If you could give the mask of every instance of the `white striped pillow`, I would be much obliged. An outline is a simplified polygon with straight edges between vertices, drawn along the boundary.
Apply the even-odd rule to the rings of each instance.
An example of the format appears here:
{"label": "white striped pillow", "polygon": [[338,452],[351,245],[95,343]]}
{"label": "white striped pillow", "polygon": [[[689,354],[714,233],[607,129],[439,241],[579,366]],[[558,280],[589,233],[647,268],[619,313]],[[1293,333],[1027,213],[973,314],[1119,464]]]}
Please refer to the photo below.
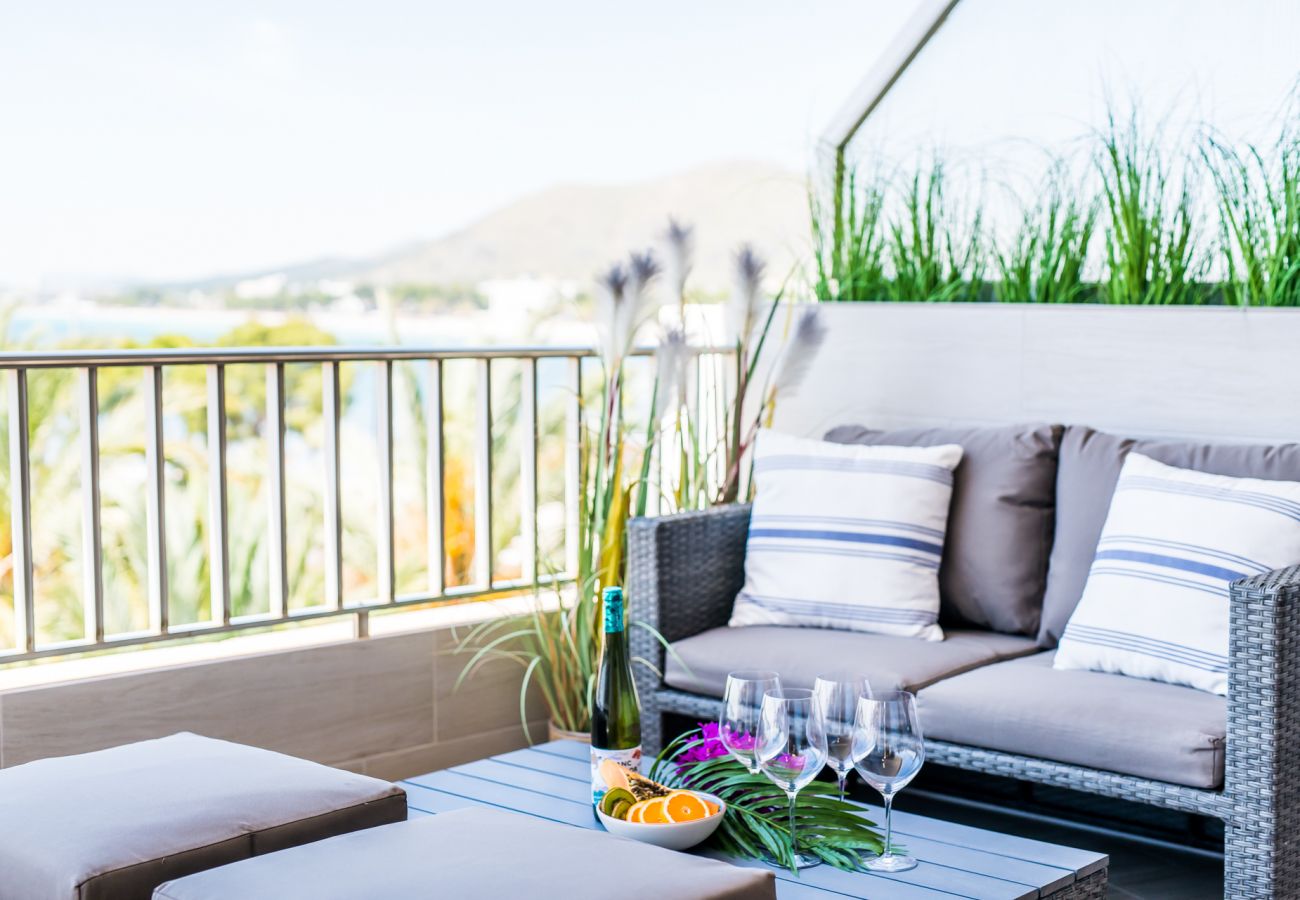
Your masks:
{"label": "white striped pillow", "polygon": [[762,431],[757,440],[754,461],[756,490],[746,554],[744,589],[736,600],[730,625],[788,625],[872,632],[940,640],[938,575],[952,490],[953,471],[962,457],[961,446],[945,445],[929,448],[842,445]]}
{"label": "white striped pillow", "polygon": [[1133,452],[1125,460],[1082,598],[1066,626],[1053,664],[1056,669],[1090,669],[1180,684],[1226,696],[1228,663],[1229,585],[1236,580],[1300,562],[1300,483],[1219,476],[1168,466]]}

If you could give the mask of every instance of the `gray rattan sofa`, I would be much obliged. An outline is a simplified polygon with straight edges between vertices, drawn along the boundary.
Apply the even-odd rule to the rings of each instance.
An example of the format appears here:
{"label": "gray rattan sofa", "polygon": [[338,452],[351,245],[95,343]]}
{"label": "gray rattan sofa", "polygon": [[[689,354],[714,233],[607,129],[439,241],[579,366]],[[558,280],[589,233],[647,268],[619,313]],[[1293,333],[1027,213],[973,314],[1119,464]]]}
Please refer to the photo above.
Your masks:
{"label": "gray rattan sofa", "polygon": [[[1097,673],[1058,673],[1040,662],[1051,654],[1030,640],[1021,648],[1013,641],[973,633],[953,642],[953,672],[936,674],[915,658],[931,642],[804,629],[727,628],[733,602],[742,585],[750,507],[736,504],[703,512],[636,520],[630,524],[628,588],[632,618],[655,629],[677,652],[668,653],[649,628],[631,628],[635,656],[654,663],[659,672],[638,666],[644,742],[651,750],[662,746],[664,714],[716,719],[723,671],[745,667],[776,667],[790,683],[811,680],[811,672],[853,662],[843,658],[855,639],[867,674],[918,691],[929,759],[941,764],[1216,817],[1225,822],[1225,897],[1300,897],[1300,644],[1300,566],[1237,582],[1231,588],[1229,689],[1226,701],[1207,695],[1202,699],[1174,693],[1196,691]],[[1075,675],[1098,679],[1053,705],[1087,729],[1080,742],[1043,743],[1052,730],[1020,719],[1020,692],[1052,694],[1055,677]],[[948,710],[958,709],[982,698],[952,693],[959,682],[976,691],[1001,671],[1002,694],[979,705],[980,730],[963,740],[943,740]],[[1131,732],[1108,747],[1115,752],[1085,765],[1087,734],[1105,731],[1105,711],[1113,706],[1117,715],[1142,715],[1148,732]],[[1186,736],[1202,743],[1175,753],[1179,730],[1161,725],[1168,717],[1186,716],[1192,733],[1208,708],[1218,719],[1217,733]],[[908,640],[915,652],[900,655],[892,646]],[[1141,752],[1148,740],[1155,747],[1149,760]],[[1074,716],[1072,702],[1093,707]]]}

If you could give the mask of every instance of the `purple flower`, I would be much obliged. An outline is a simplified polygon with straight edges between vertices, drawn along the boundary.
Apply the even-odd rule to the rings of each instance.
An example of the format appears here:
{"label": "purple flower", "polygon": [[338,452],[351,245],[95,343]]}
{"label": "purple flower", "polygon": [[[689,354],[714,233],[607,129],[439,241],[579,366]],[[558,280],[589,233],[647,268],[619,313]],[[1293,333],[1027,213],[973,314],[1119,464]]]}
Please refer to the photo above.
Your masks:
{"label": "purple flower", "polygon": [[737,733],[729,728],[726,731],[726,742],[734,749],[741,751],[748,751],[754,749],[756,742],[756,737],[746,732]]}
{"label": "purple flower", "polygon": [[805,764],[806,760],[802,755],[794,755],[787,753],[783,753],[776,757],[776,765],[787,770],[797,771],[802,770]]}
{"label": "purple flower", "polygon": [[728,751],[719,739],[719,728],[717,723],[701,723],[699,727],[699,737],[701,742],[691,746],[677,755],[674,760],[680,769],[685,768],[691,764],[726,756]]}

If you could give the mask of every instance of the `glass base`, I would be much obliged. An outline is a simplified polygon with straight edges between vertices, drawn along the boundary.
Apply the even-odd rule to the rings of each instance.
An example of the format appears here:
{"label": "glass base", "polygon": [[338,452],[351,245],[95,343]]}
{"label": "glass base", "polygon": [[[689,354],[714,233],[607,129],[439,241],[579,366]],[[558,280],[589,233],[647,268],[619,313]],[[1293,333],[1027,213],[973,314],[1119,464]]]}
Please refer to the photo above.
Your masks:
{"label": "glass base", "polygon": [[865,868],[872,871],[893,873],[910,870],[917,866],[917,861],[911,857],[899,855],[889,855],[865,860],[863,864]]}
{"label": "glass base", "polygon": [[813,855],[796,853],[793,857],[794,867],[797,870],[801,870],[814,867],[820,865],[823,861],[818,857]]}

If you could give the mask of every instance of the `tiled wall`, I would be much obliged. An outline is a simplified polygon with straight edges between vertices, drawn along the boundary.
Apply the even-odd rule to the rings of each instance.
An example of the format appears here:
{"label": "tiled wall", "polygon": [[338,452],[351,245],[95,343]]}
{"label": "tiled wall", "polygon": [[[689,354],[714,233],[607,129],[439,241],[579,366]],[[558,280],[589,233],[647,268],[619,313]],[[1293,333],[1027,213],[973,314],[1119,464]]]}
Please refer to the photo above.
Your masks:
{"label": "tiled wall", "polygon": [[[517,698],[522,669],[508,662],[491,663],[456,691],[455,681],[466,658],[450,654],[451,634],[444,629],[387,636],[129,674],[0,692],[0,766],[10,766],[45,757],[83,752],[184,731],[250,744],[394,780],[526,745]],[[533,697],[528,708],[533,740],[545,740],[545,712]]]}

